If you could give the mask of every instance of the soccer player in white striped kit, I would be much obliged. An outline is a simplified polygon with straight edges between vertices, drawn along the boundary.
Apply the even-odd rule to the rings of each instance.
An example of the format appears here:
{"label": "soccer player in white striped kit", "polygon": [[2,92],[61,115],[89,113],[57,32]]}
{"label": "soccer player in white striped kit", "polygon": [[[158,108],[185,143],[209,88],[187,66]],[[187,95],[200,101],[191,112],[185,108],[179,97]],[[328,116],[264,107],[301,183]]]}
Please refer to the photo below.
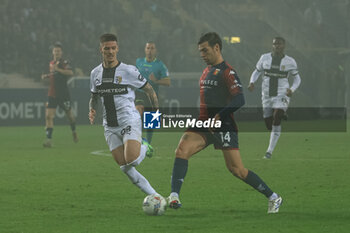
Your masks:
{"label": "soccer player in white striped kit", "polygon": [[[250,83],[248,87],[250,91],[254,91],[254,84],[261,75],[262,77],[262,97],[263,115],[267,129],[271,131],[269,145],[266,153],[264,157],[266,159],[270,159],[281,133],[281,123],[282,119],[286,119],[286,112],[292,95],[300,85],[301,81],[298,71],[297,64],[293,58],[284,54],[285,44],[285,39],[281,37],[273,37],[272,52],[263,54],[260,58],[256,65],[256,68],[252,74],[250,79]],[[291,88],[287,79],[293,76],[293,83]]]}
{"label": "soccer player in white striped kit", "polygon": [[117,163],[133,184],[146,194],[155,194],[156,192],[145,177],[137,171],[135,167],[142,162],[145,156],[151,157],[153,150],[149,144],[142,141],[141,118],[139,112],[136,110],[134,102],[135,96],[135,88],[141,88],[147,94],[154,108],[158,110],[158,99],[152,87],[147,81],[139,72],[135,66],[126,64],[121,62],[117,59],[117,55],[119,48],[117,41],[117,37],[113,34],[103,34],[100,38],[100,49],[103,59],[102,63],[92,70],[90,83],[91,93],[92,93],[89,105],[89,119],[91,124],[94,123],[98,98],[100,98],[103,106],[103,124],[105,137],[110,150],[114,158]]}

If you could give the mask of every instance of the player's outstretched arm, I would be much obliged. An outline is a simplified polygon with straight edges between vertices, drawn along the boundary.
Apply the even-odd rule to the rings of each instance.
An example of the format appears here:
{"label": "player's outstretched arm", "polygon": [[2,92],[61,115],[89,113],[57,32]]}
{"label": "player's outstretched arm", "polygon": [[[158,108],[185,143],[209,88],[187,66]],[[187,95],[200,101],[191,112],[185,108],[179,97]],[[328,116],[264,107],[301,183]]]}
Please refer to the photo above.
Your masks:
{"label": "player's outstretched arm", "polygon": [[159,85],[168,86],[172,85],[171,84],[171,81],[169,77],[166,77],[162,78],[159,80],[156,79],[153,73],[152,72],[149,76],[149,79],[153,82]]}
{"label": "player's outstretched arm", "polygon": [[248,86],[248,90],[252,92],[254,89],[255,88],[254,83],[250,83]]}
{"label": "player's outstretched arm", "polygon": [[254,85],[255,82],[257,81],[261,74],[261,72],[260,72],[256,69],[255,69],[252,74],[250,80],[250,82],[248,88],[249,91],[253,91],[255,86]]}
{"label": "player's outstretched arm", "polygon": [[142,89],[147,95],[150,100],[150,101],[152,105],[153,109],[159,109],[159,105],[157,96],[154,90],[150,84],[148,82]]}
{"label": "player's outstretched arm", "polygon": [[98,100],[98,95],[96,93],[92,93],[91,96],[89,103],[89,116],[90,124],[93,124],[94,122],[95,117],[96,115],[96,111],[95,109],[97,108]]}

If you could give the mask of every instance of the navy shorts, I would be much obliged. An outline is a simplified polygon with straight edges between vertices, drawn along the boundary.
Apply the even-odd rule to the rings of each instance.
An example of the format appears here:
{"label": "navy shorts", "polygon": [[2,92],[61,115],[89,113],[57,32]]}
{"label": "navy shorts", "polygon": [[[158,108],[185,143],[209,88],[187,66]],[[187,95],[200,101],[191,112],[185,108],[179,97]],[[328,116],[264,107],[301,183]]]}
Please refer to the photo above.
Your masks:
{"label": "navy shorts", "polygon": [[237,127],[233,119],[225,122],[222,122],[222,125],[220,129],[216,129],[213,133],[208,130],[209,129],[199,128],[188,128],[187,131],[190,132],[194,132],[199,134],[203,137],[206,142],[206,146],[213,144],[215,149],[226,150],[237,150],[239,149],[238,138],[238,132]]}
{"label": "navy shorts", "polygon": [[52,108],[56,109],[57,107],[58,106],[65,111],[69,111],[71,108],[71,101],[69,99],[65,99],[48,96],[47,108]]}

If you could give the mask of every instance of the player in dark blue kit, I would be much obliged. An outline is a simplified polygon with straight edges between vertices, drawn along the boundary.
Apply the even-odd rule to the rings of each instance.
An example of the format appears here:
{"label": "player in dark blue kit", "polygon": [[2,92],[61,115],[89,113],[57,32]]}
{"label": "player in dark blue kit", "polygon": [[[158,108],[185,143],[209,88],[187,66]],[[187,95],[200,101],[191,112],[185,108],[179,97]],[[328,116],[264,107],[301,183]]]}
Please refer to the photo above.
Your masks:
{"label": "player in dark blue kit", "polygon": [[222,150],[227,168],[232,174],[257,190],[268,198],[268,213],[277,213],[282,202],[282,198],[268,187],[261,178],[251,171],[244,167],[241,158],[238,145],[238,137],[236,124],[233,115],[234,112],[244,105],[244,98],[240,81],[236,72],[223,58],[221,53],[222,45],[222,41],[216,32],[210,32],[203,35],[198,42],[198,48],[202,58],[208,66],[203,72],[200,81],[200,115],[198,120],[206,120],[210,118],[221,121],[221,127],[217,129],[211,128],[192,128],[187,130],[183,135],[176,150],[176,156],[173,168],[171,183],[171,193],[168,199],[169,207],[176,209],[181,207],[179,196],[180,190],[188,169],[188,160],[195,154],[205,148],[210,144],[214,144],[215,148]]}

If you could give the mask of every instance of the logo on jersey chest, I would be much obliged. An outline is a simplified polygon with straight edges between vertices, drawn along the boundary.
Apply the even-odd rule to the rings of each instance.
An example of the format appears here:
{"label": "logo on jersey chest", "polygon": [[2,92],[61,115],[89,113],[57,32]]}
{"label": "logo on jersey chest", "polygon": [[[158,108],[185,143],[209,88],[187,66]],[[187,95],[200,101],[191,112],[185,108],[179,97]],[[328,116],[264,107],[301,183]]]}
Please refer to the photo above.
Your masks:
{"label": "logo on jersey chest", "polygon": [[122,76],[117,76],[116,79],[116,84],[120,84],[122,81]]}
{"label": "logo on jersey chest", "polygon": [[279,70],[280,66],[278,65],[271,65],[271,69],[275,69]]}
{"label": "logo on jersey chest", "polygon": [[111,83],[103,83],[102,85],[98,86],[97,87],[97,93],[102,96],[112,95],[116,95],[127,94],[128,92],[127,85],[123,85]]}
{"label": "logo on jersey chest", "polygon": [[203,79],[205,80],[201,80],[200,83],[200,87],[203,88],[211,88],[219,86],[219,82],[217,80],[207,79]]}
{"label": "logo on jersey chest", "polygon": [[201,86],[210,86],[210,87],[214,86],[218,86],[218,81],[216,80],[204,79],[206,80],[201,80],[200,82]]}
{"label": "logo on jersey chest", "polygon": [[[114,83],[114,79],[115,79],[115,83],[118,84],[120,84],[122,81],[122,76],[117,76],[114,78],[104,78],[102,79],[102,83]],[[98,78],[95,82],[96,85],[100,85],[101,83],[101,82]]]}
{"label": "logo on jersey chest", "polygon": [[214,70],[213,75],[217,75],[220,71],[220,69],[215,69],[215,72]]}

